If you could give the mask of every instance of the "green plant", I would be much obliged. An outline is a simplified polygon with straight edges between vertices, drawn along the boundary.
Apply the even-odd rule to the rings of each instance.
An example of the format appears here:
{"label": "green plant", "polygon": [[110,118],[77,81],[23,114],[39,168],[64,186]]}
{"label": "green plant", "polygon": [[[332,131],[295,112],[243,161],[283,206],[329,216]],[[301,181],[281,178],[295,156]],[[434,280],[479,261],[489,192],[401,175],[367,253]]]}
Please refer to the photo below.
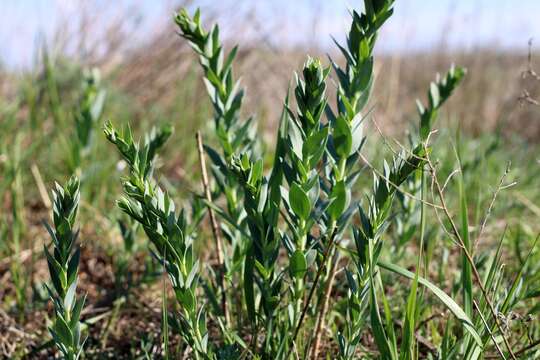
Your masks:
{"label": "green plant", "polygon": [[44,250],[47,260],[52,286],[47,288],[50,298],[54,305],[55,317],[53,324],[49,329],[55,344],[66,360],[78,359],[82,354],[85,341],[81,334],[80,316],[85,302],[85,296],[78,299],[76,293],[80,252],[80,248],[76,243],[78,232],[74,230],[75,219],[77,214],[80,195],[79,189],[80,183],[76,177],[72,177],[63,187],[57,184],[53,193],[53,219],[54,229],[45,223],[52,240],[52,253],[45,245]]}
{"label": "green plant", "polygon": [[[332,172],[328,169],[329,176],[333,191],[344,194],[346,199],[350,197],[350,191],[353,187],[359,174],[355,169],[364,140],[363,132],[364,120],[369,114],[365,113],[365,108],[369,101],[373,84],[373,69],[374,63],[373,52],[376,42],[379,29],[393,13],[392,5],[394,1],[365,1],[365,13],[360,14],[353,10],[351,27],[347,39],[346,48],[335,42],[345,59],[345,67],[341,68],[332,60],[332,66],[337,77],[339,86],[336,94],[337,106],[337,115],[328,108],[327,112],[332,130],[333,147],[332,156],[334,162],[326,162],[331,166],[335,164]],[[339,257],[338,252],[334,258],[333,242],[340,241],[347,228],[346,221],[351,215],[356,204],[352,204],[349,211],[345,211],[348,204],[337,210],[330,208],[334,214],[330,214],[327,221],[328,233],[327,238],[331,240],[327,245],[328,261],[325,265],[328,270],[325,274],[323,281],[323,295],[321,299],[320,311],[317,320],[313,350],[313,356],[317,357],[323,327],[335,275],[336,267]],[[335,228],[335,234],[331,235]]]}
{"label": "green plant", "polygon": [[[505,356],[494,333],[506,342],[487,290],[502,279],[493,275],[499,260],[499,253],[489,267],[486,284],[481,281],[470,242],[466,192],[460,192],[461,233],[453,222],[437,179],[432,159],[434,125],[441,107],[459,85],[465,74],[463,69],[454,67],[430,85],[426,107],[418,102],[419,121],[409,147],[393,153],[390,161],[383,160],[381,171],[366,158],[364,127],[370,116],[368,108],[373,81],[373,53],[379,29],[393,13],[393,0],[364,0],[364,13],[352,12],[352,23],[345,46],[338,45],[345,59],[344,68],[331,60],[331,66],[325,67],[320,60],[308,57],[300,74],[295,77],[294,108],[287,95],[280,122],[272,167],[267,170],[253,134],[252,120],[241,121],[239,113],[243,96],[239,83],[233,80],[232,68],[236,47],[226,57],[219,39],[219,29],[216,25],[208,32],[202,27],[199,10],[191,18],[184,9],[174,17],[181,34],[197,53],[204,72],[204,81],[214,109],[213,130],[221,150],[204,147],[213,164],[214,188],[206,179],[201,137],[197,136],[205,194],[191,201],[191,211],[177,211],[172,198],[152,175],[155,155],[168,136],[162,131],[140,143],[135,141],[129,128],[120,134],[110,123],[105,125],[105,135],[116,147],[129,166],[129,176],[123,180],[124,196],[118,203],[122,211],[143,228],[152,245],[151,250],[169,276],[178,309],[170,313],[164,284],[162,296],[162,319],[165,357],[172,356],[169,332],[179,334],[198,359],[258,358],[263,359],[315,358],[319,356],[325,323],[332,301],[342,310],[334,327],[337,350],[335,357],[347,359],[362,355],[371,358],[414,360],[419,358],[421,345],[417,330],[423,325],[421,318],[429,309],[427,298],[450,315],[442,335],[440,329],[432,329],[442,340],[431,348],[428,356],[481,358],[490,348]],[[461,306],[454,292],[443,291],[438,283],[429,280],[431,255],[424,255],[428,233],[438,235],[428,225],[427,211],[447,214],[447,220],[435,225],[445,230],[448,223],[462,251],[459,284],[455,286],[462,295]],[[204,232],[196,231],[206,211],[211,212],[212,234],[216,240],[217,266],[200,266],[194,243],[207,244]],[[389,229],[403,238],[398,246],[415,245],[419,251],[414,257],[415,271],[411,272],[398,263],[409,254],[397,250],[387,240]],[[399,303],[386,296],[394,278],[413,280],[408,292],[399,291],[407,300]],[[367,167],[373,172],[372,186],[365,189],[365,201],[355,200],[356,182]],[[327,102],[327,83],[332,67],[337,80],[336,109]],[[331,296],[337,274],[342,270],[340,258],[348,262],[343,271],[346,287],[340,285],[334,300]],[[430,177],[441,196],[429,199],[428,188]],[[479,285],[482,296],[476,304],[473,277]],[[210,338],[209,323],[220,329],[219,336]],[[454,330],[463,335],[459,340],[451,336]],[[220,244],[219,234],[223,234],[228,242]],[[367,333],[372,342],[362,340]],[[420,213],[414,221],[411,213]]]}
{"label": "green plant", "polygon": [[81,172],[81,161],[88,156],[90,152],[96,126],[99,122],[103,111],[106,94],[106,92],[100,82],[100,75],[98,69],[93,69],[85,71],[80,91],[81,93],[78,103],[73,111],[75,127],[75,136],[71,142],[72,149],[69,164],[71,172]]}
{"label": "green plant", "polygon": [[[181,10],[174,18],[179,49],[172,51],[164,33],[124,54],[125,46],[105,46],[73,58],[72,48],[54,44],[30,67],[15,71],[8,63],[0,73],[0,355],[8,359],[60,358],[80,331],[81,358],[325,359],[475,360],[540,358],[540,252],[538,246],[540,226],[539,145],[534,117],[539,109],[532,103],[538,83],[531,56],[527,65],[519,52],[495,47],[460,55],[434,48],[418,54],[377,51],[392,35],[383,29],[392,24],[393,1],[371,0],[350,11],[350,26],[337,47],[309,49],[310,56],[302,57],[302,44],[292,48],[273,42],[275,33],[267,34],[272,47],[252,36],[246,49],[227,46],[261,19],[238,10],[225,26],[210,26],[205,19],[229,17],[218,2],[208,2],[203,13]],[[65,293],[76,292],[75,302],[88,292],[76,330],[65,320],[76,308],[67,309],[50,278],[63,279],[62,271],[49,276],[43,244],[68,277],[71,262],[61,265],[40,220],[53,212],[47,184],[74,174],[80,179],[81,198],[72,233],[83,223],[68,255],[75,262],[80,238],[82,247],[78,278]],[[461,84],[459,67],[429,83],[432,73],[446,70],[440,65],[455,55],[471,69]],[[108,124],[105,129],[113,144],[95,132],[105,117],[133,128],[119,132]],[[283,73],[293,64],[297,68],[281,101],[277,95],[287,88]],[[83,71],[87,64],[105,65],[100,82],[95,71]],[[409,111],[417,96],[422,99],[418,115]],[[297,10],[294,26],[302,26],[305,13]],[[175,123],[175,136],[165,127],[151,127],[168,122]],[[271,16],[262,24],[270,29],[277,19]],[[275,141],[265,141],[272,130],[277,132]],[[515,85],[511,79],[527,66]],[[113,35],[114,45],[124,42]]]}
{"label": "green plant", "polygon": [[[204,83],[214,111],[213,118],[213,135],[215,133],[221,152],[206,144],[205,149],[213,164],[211,170],[217,186],[211,191],[215,200],[222,195],[226,202],[225,212],[235,226],[230,227],[227,223],[212,224],[216,238],[218,266],[215,271],[222,299],[222,311],[227,323],[229,319],[227,303],[236,303],[239,309],[243,306],[239,299],[230,299],[233,289],[242,290],[237,285],[243,281],[238,275],[249,249],[249,242],[244,236],[247,232],[246,224],[243,220],[246,214],[242,206],[242,198],[243,194],[237,179],[228,166],[236,154],[257,152],[255,137],[255,127],[254,118],[250,117],[246,120],[241,119],[240,113],[244,96],[244,91],[239,80],[235,80],[232,67],[237,53],[237,46],[226,55],[219,36],[220,30],[216,23],[209,32],[202,27],[199,9],[191,18],[185,9],[181,9],[174,19],[180,30],[179,34],[186,39],[199,57],[199,61],[204,73]],[[229,245],[220,243],[221,236],[216,232],[221,232]],[[230,292],[226,291],[226,287],[231,287]],[[205,163],[201,157],[201,164]]]}
{"label": "green plant", "polygon": [[11,205],[11,221],[7,227],[10,237],[7,243],[11,245],[10,254],[13,258],[10,268],[11,275],[15,286],[15,298],[20,318],[24,317],[27,301],[26,290],[27,292],[27,279],[24,275],[24,269],[21,257],[22,246],[21,239],[25,231],[24,214],[24,195],[21,172],[24,156],[21,141],[21,137],[17,136],[10,151],[4,151],[7,155],[7,160],[3,168],[7,185],[6,193],[9,194]]}
{"label": "green plant", "polygon": [[171,318],[175,328],[190,346],[194,349],[196,358],[211,358],[211,351],[208,347],[208,336],[205,318],[205,311],[198,303],[195,291],[199,282],[199,263],[194,254],[192,244],[195,234],[195,227],[201,219],[201,213],[200,209],[194,209],[193,214],[194,219],[189,219],[187,214],[183,211],[177,215],[173,201],[151,178],[154,157],[157,151],[164,143],[171,133],[171,127],[165,127],[158,131],[154,131],[151,136],[147,136],[142,147],[135,142],[129,129],[122,134],[117,132],[111,123],[107,123],[104,130],[109,141],[115,144],[125,161],[129,164],[130,174],[123,184],[126,196],[118,202],[118,206],[132,219],[138,222],[142,227],[153,246],[156,256],[163,265],[170,278],[174,291],[176,299],[181,308],[180,314]]}
{"label": "green plant", "polygon": [[100,75],[98,69],[86,70],[84,74],[84,79],[81,86],[81,97],[76,109],[74,111],[76,139],[73,143],[72,158],[73,165],[76,169],[81,166],[81,162],[84,157],[88,156],[93,139],[96,126],[100,121],[104,106],[106,93],[103,87],[100,83]]}
{"label": "green plant", "polygon": [[[139,145],[134,143],[130,128],[125,129],[126,138],[119,137],[116,131],[110,122],[105,124],[105,132],[109,140],[116,145],[123,157],[130,167],[130,171],[138,173],[138,176],[143,182],[151,179],[154,171],[155,162],[159,149],[163,147],[171,135],[173,128],[167,125],[158,128],[152,128],[149,133],[145,134],[143,150],[139,150]],[[139,231],[140,225],[134,218],[128,216],[124,219],[119,219],[117,223],[121,234],[123,248],[118,260],[116,277],[117,287],[127,286],[129,289],[130,283],[128,268],[131,258],[135,253],[141,244],[137,242],[137,235]]]}
{"label": "green plant", "polygon": [[[284,197],[287,211],[289,218],[290,236],[286,236],[282,239],[290,258],[289,271],[292,277],[293,283],[291,290],[292,297],[295,302],[293,316],[291,320],[293,324],[299,323],[304,293],[304,277],[315,256],[313,237],[309,236],[312,228],[318,217],[311,215],[320,195],[320,179],[317,169],[324,154],[328,138],[329,128],[322,123],[322,116],[327,105],[326,98],[326,79],[330,69],[324,69],[320,61],[308,58],[303,70],[303,81],[297,77],[296,81],[297,85],[294,92],[298,108],[296,118],[289,109],[288,127],[289,131],[287,156],[291,170],[285,176],[289,185],[289,191]],[[335,222],[346,205],[344,196],[338,196],[343,194],[344,185],[334,187],[340,191],[331,194],[331,202],[328,206],[331,219]],[[333,232],[333,225],[328,229]]]}

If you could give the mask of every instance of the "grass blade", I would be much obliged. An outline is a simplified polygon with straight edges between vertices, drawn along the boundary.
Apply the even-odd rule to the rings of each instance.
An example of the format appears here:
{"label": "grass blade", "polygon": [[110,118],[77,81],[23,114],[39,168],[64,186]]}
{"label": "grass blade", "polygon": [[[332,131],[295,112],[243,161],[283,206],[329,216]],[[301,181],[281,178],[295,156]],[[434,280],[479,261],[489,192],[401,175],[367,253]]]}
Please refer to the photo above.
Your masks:
{"label": "grass blade", "polygon": [[[463,325],[467,331],[473,338],[479,346],[483,346],[482,341],[473,324],[470,318],[466,313],[454,300],[438,287],[426,279],[419,276],[418,281],[419,283],[427,288],[445,305],[448,310],[452,312]],[[379,259],[378,266],[392,272],[410,279],[414,281],[415,274],[397,265],[385,262]]]}

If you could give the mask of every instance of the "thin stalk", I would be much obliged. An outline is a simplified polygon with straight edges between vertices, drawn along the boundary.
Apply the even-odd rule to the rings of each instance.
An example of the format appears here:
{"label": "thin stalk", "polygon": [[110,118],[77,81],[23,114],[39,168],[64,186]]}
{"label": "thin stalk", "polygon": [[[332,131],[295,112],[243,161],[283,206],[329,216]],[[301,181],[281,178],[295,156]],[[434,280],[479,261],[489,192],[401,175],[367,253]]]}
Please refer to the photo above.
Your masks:
{"label": "thin stalk", "polygon": [[12,218],[11,229],[11,233],[13,248],[13,259],[11,270],[13,281],[15,286],[16,304],[19,311],[19,321],[23,319],[25,315],[26,299],[26,287],[27,281],[24,276],[23,271],[23,263],[21,256],[23,245],[21,241],[24,231],[24,206],[23,189],[21,173],[21,139],[18,135],[15,140],[15,143],[11,161],[11,179],[10,190]]}
{"label": "thin stalk", "polygon": [[[322,337],[322,330],[324,326],[325,319],[328,308],[338,263],[339,259],[339,252],[334,255],[329,256],[329,264],[325,264],[329,271],[323,283],[325,284],[320,311],[317,313],[315,333],[315,340],[313,344],[313,358],[317,358],[319,353],[319,349]],[[339,169],[336,175],[336,181],[339,181],[346,177],[345,175],[346,163],[346,158],[341,158],[339,164],[338,169]],[[336,225],[336,221],[333,221],[329,228],[332,233]]]}
{"label": "thin stalk", "polygon": [[329,271],[323,296],[323,300],[320,312],[318,312],[316,322],[315,335],[315,339],[313,347],[313,358],[318,359],[320,343],[322,338],[322,329],[324,325],[326,314],[328,311],[333,285],[340,256],[339,257],[339,252],[335,252]]}
{"label": "thin stalk", "polygon": [[[225,270],[224,266],[222,242],[218,223],[213,210],[210,206],[207,206],[213,235],[215,242],[217,253],[219,284],[222,294],[221,304],[226,323],[229,324],[230,320],[227,303],[224,274]],[[201,173],[202,181],[206,199],[210,205],[212,202],[212,198],[209,184],[203,147],[202,134],[197,130],[196,137]]]}
{"label": "thin stalk", "polygon": [[[419,278],[421,271],[425,238],[426,218],[426,204],[422,201],[420,204],[420,233],[419,252],[417,260],[415,276],[409,297],[407,303],[406,319],[403,328],[402,353],[409,352],[405,355],[407,359],[412,359],[417,358],[414,349],[418,350],[417,344],[418,340],[416,334],[416,327],[418,307],[417,299],[418,291]],[[421,199],[424,200],[426,196],[425,177],[425,173],[420,169],[421,183]],[[404,344],[408,344],[408,347]]]}
{"label": "thin stalk", "polygon": [[508,163],[504,173],[501,177],[497,188],[494,192],[490,203],[480,226],[480,229],[473,244],[474,249],[476,249],[481,239],[485,229],[488,220],[493,208],[498,195],[500,191],[514,185],[515,181],[508,185],[504,185],[504,181],[506,178],[510,170],[510,163]]}
{"label": "thin stalk", "polygon": [[[162,276],[162,329],[163,333],[164,353],[164,359],[167,360],[169,359],[169,338],[168,315],[167,295],[166,288],[166,277],[164,273]],[[166,269],[165,264],[165,255],[163,261],[163,268]],[[166,255],[166,248],[164,252]]]}
{"label": "thin stalk", "polygon": [[[293,277],[293,295],[295,304],[294,309],[294,323],[298,323],[299,319],[302,309],[302,304],[304,296],[304,290],[305,284],[304,277]],[[301,236],[298,243],[298,250],[304,252],[307,239],[304,220],[300,220],[299,225],[302,232]]]}
{"label": "thin stalk", "polygon": [[540,345],[540,339],[536,339],[538,340],[532,342],[532,343],[527,346],[516,351],[516,355],[518,355],[519,356],[527,351],[528,351],[539,345]]}
{"label": "thin stalk", "polygon": [[493,343],[497,349],[498,353],[501,355],[504,360],[506,360],[506,358],[503,354],[495,337],[484,317],[481,310],[476,302],[477,301],[473,301],[473,304],[477,311],[483,323],[493,342]]}
{"label": "thin stalk", "polygon": [[[417,265],[418,269],[421,265],[421,259],[423,252],[425,238],[426,218],[426,204],[422,200],[421,204],[420,233],[420,252],[418,261]],[[425,201],[426,193],[426,182],[425,173],[422,168],[421,172],[421,199]]]}
{"label": "thin stalk", "polygon": [[[321,266],[317,272],[312,286],[298,322],[293,335],[292,342],[294,344],[298,335],[299,331],[301,327],[310,304],[317,287],[320,277],[326,266]],[[334,245],[337,232],[337,227],[334,227],[328,246],[323,255],[322,263],[325,264]],[[295,346],[293,345],[289,350],[286,359],[290,358],[291,355]]]}
{"label": "thin stalk", "polygon": [[52,205],[51,201],[47,192],[46,186],[45,185],[38,167],[34,162],[31,166],[31,171],[37,186],[43,204],[47,210],[51,209]]}
{"label": "thin stalk", "polygon": [[[299,277],[301,278],[293,277],[294,287],[294,294],[293,294],[295,302],[296,302],[295,307],[294,320],[296,324],[299,320],[299,317],[302,310],[302,304],[304,292],[304,288],[305,284],[304,277]],[[301,220],[300,219],[299,226],[302,230],[302,234],[299,241],[298,245],[298,249],[303,252],[305,251],[306,236],[305,232],[305,221]]]}

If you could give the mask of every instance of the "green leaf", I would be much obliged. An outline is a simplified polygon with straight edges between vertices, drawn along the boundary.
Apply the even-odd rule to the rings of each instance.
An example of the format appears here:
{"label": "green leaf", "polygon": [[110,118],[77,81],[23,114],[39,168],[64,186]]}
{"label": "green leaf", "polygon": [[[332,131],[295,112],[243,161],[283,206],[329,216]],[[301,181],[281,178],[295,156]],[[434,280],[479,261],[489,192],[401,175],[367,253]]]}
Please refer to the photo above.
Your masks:
{"label": "green leaf", "polygon": [[77,283],[75,280],[69,287],[66,292],[64,300],[64,306],[68,311],[71,310],[72,306],[76,299],[76,289]]}
{"label": "green leaf", "polygon": [[328,215],[334,220],[338,219],[348,206],[350,201],[350,193],[346,186],[343,180],[337,183],[332,189],[330,197],[330,204],[327,210]]}
{"label": "green leaf", "polygon": [[68,265],[67,274],[67,283],[68,285],[72,283],[76,279],[77,275],[78,268],[80,256],[80,249],[78,246],[76,250],[69,261]]}
{"label": "green leaf", "polygon": [[[464,186],[463,175],[463,171],[460,171],[460,175],[458,178],[458,186],[460,205],[461,233],[461,237],[466,248],[467,249],[462,249],[462,280],[461,278],[464,304],[464,309],[468,316],[472,316],[473,310],[473,296],[472,291],[473,291],[472,268],[465,253],[466,250],[470,254],[472,254],[472,250],[469,232],[468,212],[466,191]],[[461,162],[458,154],[458,160],[461,168]]]}
{"label": "green leaf", "polygon": [[61,265],[56,260],[49,252],[46,246],[44,246],[44,252],[46,256],[50,274],[53,284],[58,293],[63,295],[66,288],[66,281],[67,283],[66,275]]}
{"label": "green leaf", "polygon": [[86,300],[86,295],[84,295],[76,301],[72,311],[71,319],[70,320],[70,324],[69,324],[71,328],[74,328],[75,326],[79,321],[81,312]]}
{"label": "green leaf", "polygon": [[287,119],[287,126],[289,147],[298,158],[302,159],[303,142],[302,135],[302,131],[296,122],[293,117],[288,114]]}
{"label": "green leaf", "polygon": [[266,280],[270,278],[271,274],[259,261],[255,260],[255,266],[263,278]]}
{"label": "green leaf", "polygon": [[307,271],[307,262],[304,253],[300,250],[296,250],[293,254],[290,259],[289,269],[291,276],[295,277],[296,278],[303,278],[303,277]]}
{"label": "green leaf", "polygon": [[352,132],[351,128],[349,124],[342,116],[338,116],[334,124],[333,135],[333,142],[336,153],[342,158],[347,158],[350,154],[352,147]]}
{"label": "green leaf", "polygon": [[358,113],[353,119],[351,122],[352,136],[352,147],[351,151],[354,152],[358,151],[363,142],[364,139],[363,134],[363,118],[361,113]]}
{"label": "green leaf", "polygon": [[372,270],[370,270],[369,282],[370,284],[369,288],[370,290],[370,300],[369,304],[370,308],[370,316],[372,331],[378,349],[381,354],[381,357],[384,359],[394,360],[392,349],[392,344],[386,333],[384,325],[379,311],[379,307],[377,299],[375,283]]}
{"label": "green leaf", "polygon": [[57,317],[55,321],[54,328],[55,331],[57,335],[62,342],[66,347],[70,347],[73,341],[73,339],[71,331],[64,319],[61,317]]}
{"label": "green leaf", "polygon": [[254,163],[251,169],[249,176],[248,183],[254,186],[255,187],[258,182],[262,179],[263,167],[263,163],[262,159],[259,159],[258,161]]}
{"label": "green leaf", "polygon": [[182,307],[190,312],[195,311],[196,300],[193,292],[189,289],[185,289],[176,292],[176,296],[179,302]]}
{"label": "green leaf", "polygon": [[326,143],[328,135],[328,127],[324,127],[324,128],[314,133],[306,139],[303,145],[302,152],[304,161],[309,160],[310,167],[313,169],[321,158],[326,146]]}
{"label": "green leaf", "polygon": [[289,192],[289,202],[292,209],[295,215],[296,215],[300,218],[305,221],[309,218],[311,211],[311,207],[309,199],[307,195],[301,187],[295,182],[292,185]]}
{"label": "green leaf", "polygon": [[236,56],[238,48],[238,46],[234,46],[227,57],[227,58],[223,65],[223,70],[226,71],[230,68],[232,63]]}

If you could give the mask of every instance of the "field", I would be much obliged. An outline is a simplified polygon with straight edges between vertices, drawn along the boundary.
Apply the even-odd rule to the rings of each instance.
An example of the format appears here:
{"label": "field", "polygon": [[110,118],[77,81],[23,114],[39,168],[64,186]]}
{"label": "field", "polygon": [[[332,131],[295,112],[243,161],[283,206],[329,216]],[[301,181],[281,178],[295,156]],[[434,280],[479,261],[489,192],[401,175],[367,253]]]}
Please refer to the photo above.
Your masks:
{"label": "field", "polygon": [[348,41],[327,54],[320,49],[277,49],[221,43],[217,28],[203,15],[180,9],[173,24],[180,36],[156,35],[155,40],[118,57],[111,53],[84,61],[43,47],[36,65],[26,72],[0,71],[0,357],[8,359],[74,358],[93,359],[535,359],[540,358],[540,85],[533,43],[528,54],[487,48],[471,53],[436,50],[427,53],[381,54],[376,53],[376,34],[392,12],[392,0],[366,1],[366,12],[352,13]]}

